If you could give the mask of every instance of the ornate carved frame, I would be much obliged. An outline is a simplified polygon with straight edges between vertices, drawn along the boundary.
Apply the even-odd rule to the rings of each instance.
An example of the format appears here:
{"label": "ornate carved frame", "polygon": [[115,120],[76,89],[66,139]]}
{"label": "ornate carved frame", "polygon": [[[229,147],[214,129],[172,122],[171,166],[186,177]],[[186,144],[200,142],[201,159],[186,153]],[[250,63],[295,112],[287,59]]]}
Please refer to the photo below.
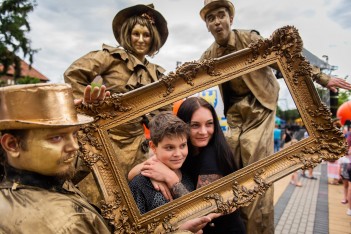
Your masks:
{"label": "ornate carved frame", "polygon": [[[302,55],[302,41],[296,28],[289,26],[275,30],[270,39],[262,40],[252,44],[248,48],[217,59],[200,62],[190,62],[186,63],[160,81],[122,95],[114,95],[110,98],[106,99],[102,105],[82,105],[78,107],[79,112],[94,116],[95,122],[83,128],[80,138],[81,148],[81,156],[93,171],[96,180],[100,187],[103,198],[102,215],[115,229],[115,233],[168,233],[176,230],[179,224],[193,218],[212,212],[227,212],[233,207],[247,206],[256,197],[264,193],[273,182],[300,168],[314,167],[323,160],[334,160],[344,155],[346,146],[344,138],[341,132],[332,126],[330,110],[320,100],[312,81],[312,72],[310,64]],[[272,65],[279,68],[287,85],[309,133],[309,137],[283,150],[244,168],[209,185],[184,196],[141,216],[132,196],[125,178],[119,170],[119,163],[114,155],[107,131],[113,127],[166,105],[224,82],[268,65]]]}

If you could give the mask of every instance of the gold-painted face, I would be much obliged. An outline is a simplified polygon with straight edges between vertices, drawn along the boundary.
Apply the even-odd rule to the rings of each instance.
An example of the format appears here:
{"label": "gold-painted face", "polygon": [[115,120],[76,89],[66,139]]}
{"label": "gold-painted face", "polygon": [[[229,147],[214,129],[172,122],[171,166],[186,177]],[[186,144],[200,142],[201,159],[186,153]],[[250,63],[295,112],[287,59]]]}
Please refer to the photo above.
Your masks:
{"label": "gold-painted face", "polygon": [[68,176],[72,176],[74,172],[74,164],[79,147],[76,134],[79,128],[77,127],[69,127],[65,128],[34,129],[29,131],[27,138],[27,145],[26,149],[19,149],[19,155],[16,167],[20,169],[30,171],[49,176],[57,176],[65,178]]}
{"label": "gold-painted face", "polygon": [[134,52],[137,58],[141,61],[143,61],[146,54],[149,52],[151,43],[151,37],[149,29],[145,26],[139,25],[141,24],[136,24],[132,30],[131,35],[131,41]]}
{"label": "gold-painted face", "polygon": [[224,45],[228,42],[230,33],[231,31],[231,26],[233,22],[233,17],[229,15],[228,11],[225,7],[221,7],[210,12],[206,15],[206,24],[208,29],[211,33],[215,39],[216,42],[220,45]]}

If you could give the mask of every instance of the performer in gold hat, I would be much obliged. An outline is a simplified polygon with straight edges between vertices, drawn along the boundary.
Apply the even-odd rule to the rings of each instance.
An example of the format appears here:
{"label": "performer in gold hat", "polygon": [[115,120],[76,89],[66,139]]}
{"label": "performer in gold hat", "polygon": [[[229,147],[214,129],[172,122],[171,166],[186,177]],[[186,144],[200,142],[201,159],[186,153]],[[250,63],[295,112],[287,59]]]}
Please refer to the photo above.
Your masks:
{"label": "performer in gold hat", "polygon": [[[168,35],[168,31],[167,22],[160,12],[154,9],[153,4],[147,5],[140,4],[120,10],[115,16],[112,22],[112,29],[119,46],[114,47],[103,45],[101,50],[88,53],[71,64],[64,74],[65,82],[72,85],[74,97],[77,99],[82,99],[86,102],[103,99],[87,95],[86,89],[90,91],[90,85],[97,76],[101,77],[100,83],[107,87],[108,92],[113,93],[125,93],[159,80],[165,71],[161,66],[148,62],[147,56],[154,56],[166,42]],[[144,125],[147,126],[148,118],[144,116],[130,121],[120,126],[110,129],[109,133],[114,149],[115,155],[120,163],[122,172],[126,175],[133,166],[147,159],[148,147],[145,147]],[[99,206],[99,194],[94,185],[93,178],[91,174],[79,184],[80,188],[89,198],[95,205]],[[170,105],[159,110],[171,110]],[[157,110],[150,115],[158,114]]]}
{"label": "performer in gold hat", "polygon": [[74,105],[72,91],[68,84],[39,84],[35,85],[17,85],[0,88],[0,123],[1,139],[0,156],[4,174],[0,184],[0,233],[70,233],[80,232],[93,233],[111,233],[110,229],[98,212],[92,207],[70,181],[75,171],[74,165],[79,147],[76,135],[81,125],[91,122],[93,118],[77,114]]}
{"label": "performer in gold hat", "polygon": [[[117,13],[113,20],[112,25],[113,32],[116,39],[119,44],[118,48],[105,45],[102,46],[102,50],[90,52],[71,64],[64,74],[65,82],[72,84],[74,97],[81,100],[84,96],[84,90],[89,86],[96,76],[101,76],[101,83],[106,86],[109,92],[114,93],[124,93],[146,85],[159,80],[165,71],[161,66],[150,63],[145,56],[154,56],[166,42],[168,35],[167,21],[152,5],[136,5],[123,9]],[[133,166],[145,160],[145,150],[141,147],[145,139],[143,125],[145,118],[139,117],[131,121],[115,128],[111,129],[109,133],[112,140],[115,151],[115,155],[122,166],[122,170],[126,175]],[[172,109],[170,107],[166,107],[167,111]],[[89,98],[85,98],[85,101],[89,102]]]}
{"label": "performer in gold hat", "polygon": [[[261,159],[273,154],[273,131],[275,123],[275,115],[279,91],[279,85],[270,67],[265,67],[220,85],[220,89],[224,105],[224,113],[227,119],[230,130],[229,142],[233,150],[236,163],[239,168],[244,167]],[[204,6],[200,11],[200,16],[205,22],[207,28],[214,38],[214,42],[203,54],[201,59],[217,58],[248,47],[249,44],[263,38],[259,34],[257,30],[232,30],[231,27],[233,25],[235,13],[235,8],[232,2],[228,0],[204,0]],[[247,233],[274,233],[273,196],[273,189],[269,188],[263,197],[255,200],[249,207],[245,207],[241,209],[243,219],[246,223]],[[351,85],[342,79],[327,76],[321,73],[318,69],[314,69],[314,74],[313,79],[322,85],[334,91],[338,88],[350,89]],[[231,233],[226,230],[225,233]]]}

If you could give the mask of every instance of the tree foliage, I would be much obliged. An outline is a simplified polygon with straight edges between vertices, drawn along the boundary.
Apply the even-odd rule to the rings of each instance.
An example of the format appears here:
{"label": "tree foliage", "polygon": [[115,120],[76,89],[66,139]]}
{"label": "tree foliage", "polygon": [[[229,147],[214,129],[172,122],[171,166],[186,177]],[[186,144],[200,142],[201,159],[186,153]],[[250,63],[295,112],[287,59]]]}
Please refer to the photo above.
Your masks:
{"label": "tree foliage", "polygon": [[35,77],[25,76],[24,77],[17,79],[16,84],[33,84],[40,83],[40,79]]}
{"label": "tree foliage", "polygon": [[28,14],[33,11],[35,6],[37,5],[35,0],[0,0],[1,5],[0,6],[0,62],[3,66],[2,74],[6,74],[8,70],[9,66],[13,64],[15,70],[14,77],[15,79],[21,76],[20,58],[18,56],[20,53],[25,59],[28,55],[30,64],[32,64],[33,60],[33,55],[38,51],[31,48],[31,42],[26,34],[30,31],[30,26],[27,20]]}
{"label": "tree foliage", "polygon": [[290,125],[295,123],[295,120],[301,117],[298,110],[297,109],[293,109],[283,110],[278,106],[277,107],[276,115],[286,121],[287,125]]}
{"label": "tree foliage", "polygon": [[346,102],[350,100],[349,99],[351,95],[351,91],[347,91],[343,90],[345,91],[339,91],[338,100],[338,107],[341,107],[339,106]]}

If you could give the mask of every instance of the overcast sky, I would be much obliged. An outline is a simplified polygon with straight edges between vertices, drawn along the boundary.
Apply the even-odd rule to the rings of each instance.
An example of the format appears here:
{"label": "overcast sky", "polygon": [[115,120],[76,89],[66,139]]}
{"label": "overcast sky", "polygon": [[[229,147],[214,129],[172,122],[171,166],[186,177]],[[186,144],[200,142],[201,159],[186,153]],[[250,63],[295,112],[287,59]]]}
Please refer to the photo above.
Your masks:
{"label": "overcast sky", "polygon": [[[151,61],[164,67],[168,72],[174,71],[177,61],[185,62],[198,59],[204,50],[212,43],[213,39],[199,15],[199,11],[203,6],[203,0],[156,0],[152,1],[138,0],[104,0],[100,1],[92,0],[37,0],[38,5],[29,16],[31,28],[29,36],[32,41],[32,47],[41,50],[35,56],[33,66],[53,82],[63,83],[63,73],[72,62],[90,51],[100,50],[102,44],[117,45],[112,32],[112,19],[119,10],[133,5],[154,3],[155,8],[161,12],[168,22],[169,36],[167,41],[159,53]],[[298,29],[304,43],[304,47],[322,59],[322,55],[328,55],[330,64],[338,66],[338,70],[332,73],[341,77],[351,74],[351,0],[300,0],[290,1],[264,0],[238,0],[233,2],[236,8],[236,14],[234,20],[233,28],[244,29],[256,29],[265,37],[269,37],[275,29],[288,25],[293,25]]]}

